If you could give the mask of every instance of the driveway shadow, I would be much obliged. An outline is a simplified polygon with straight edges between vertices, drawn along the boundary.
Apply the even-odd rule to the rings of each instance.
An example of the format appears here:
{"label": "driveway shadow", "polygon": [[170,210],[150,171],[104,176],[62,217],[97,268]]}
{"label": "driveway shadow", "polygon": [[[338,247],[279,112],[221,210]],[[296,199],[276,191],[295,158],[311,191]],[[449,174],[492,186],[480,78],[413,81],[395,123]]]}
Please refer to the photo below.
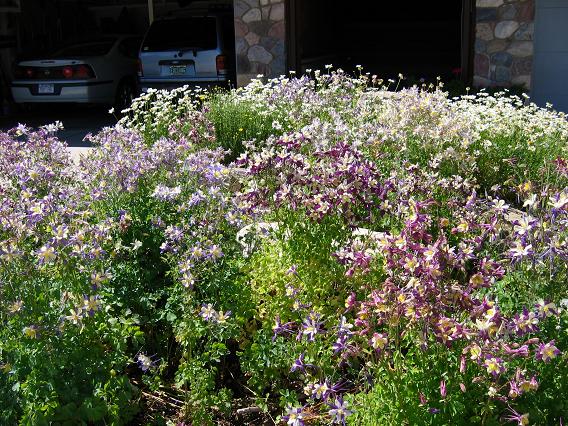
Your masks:
{"label": "driveway shadow", "polygon": [[104,127],[116,124],[117,118],[108,112],[108,107],[72,104],[67,105],[47,104],[35,106],[31,110],[27,110],[20,108],[8,115],[0,117],[0,129],[4,131],[16,126],[20,123],[34,128],[59,121],[63,122],[64,130],[60,131],[57,136],[62,140],[67,142],[70,147],[89,147],[90,143],[82,140],[89,133],[95,133]]}

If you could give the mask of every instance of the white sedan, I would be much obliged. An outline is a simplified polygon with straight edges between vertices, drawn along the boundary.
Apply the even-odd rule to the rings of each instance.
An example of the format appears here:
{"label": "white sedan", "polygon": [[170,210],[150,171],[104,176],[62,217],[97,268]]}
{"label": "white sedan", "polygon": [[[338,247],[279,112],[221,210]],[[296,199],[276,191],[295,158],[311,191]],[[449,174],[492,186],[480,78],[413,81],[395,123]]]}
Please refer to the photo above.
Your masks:
{"label": "white sedan", "polygon": [[43,59],[28,60],[17,63],[15,75],[11,85],[12,94],[15,102],[19,104],[50,103],[86,103],[112,105],[119,110],[128,106],[137,92],[138,53],[142,37],[134,36],[108,36],[101,38],[70,45]]}

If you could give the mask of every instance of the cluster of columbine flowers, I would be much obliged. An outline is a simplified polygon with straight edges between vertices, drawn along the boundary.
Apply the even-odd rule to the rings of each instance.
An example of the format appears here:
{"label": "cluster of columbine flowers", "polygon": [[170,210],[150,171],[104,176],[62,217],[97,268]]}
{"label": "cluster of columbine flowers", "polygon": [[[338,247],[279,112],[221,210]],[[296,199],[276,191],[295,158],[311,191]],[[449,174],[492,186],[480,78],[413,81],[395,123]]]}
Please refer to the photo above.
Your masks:
{"label": "cluster of columbine flowers", "polygon": [[[224,164],[225,152],[215,148],[214,128],[197,105],[207,97],[199,91],[151,92],[135,102],[118,125],[89,138],[95,147],[88,157],[73,165],[64,145],[53,136],[56,125],[33,131],[23,125],[0,135],[0,192],[2,196],[0,254],[2,274],[0,319],[19,318],[17,334],[33,341],[63,333],[67,324],[83,327],[87,318],[102,310],[101,290],[112,282],[111,258],[124,254],[143,255],[146,247],[137,239],[125,246],[120,238],[131,229],[133,212],[123,209],[123,199],[128,207],[141,200],[152,212],[151,225],[162,232],[161,252],[171,264],[174,276],[187,294],[197,294],[190,312],[209,324],[226,325],[234,315],[216,300],[201,300],[200,284],[206,286],[207,268],[222,262],[233,250],[231,235],[236,234],[248,257],[265,240],[288,237],[275,211],[303,212],[308,219],[318,223],[329,217],[341,218],[344,239],[333,249],[333,259],[345,267],[345,281],[358,283],[357,291],[345,295],[345,309],[326,316],[302,294],[302,284],[291,279],[285,291],[294,320],[274,319],[274,339],[282,336],[307,348],[325,341],[341,375],[355,359],[385,364],[414,344],[424,351],[441,347],[458,354],[461,392],[484,385],[490,398],[509,407],[512,421],[526,422],[527,417],[512,408],[521,395],[537,391],[540,377],[526,366],[533,362],[547,364],[564,355],[557,340],[543,339],[538,332],[564,314],[554,302],[547,299],[508,315],[492,295],[492,287],[513,271],[527,269],[555,277],[566,275],[568,212],[566,145],[568,126],[563,114],[541,109],[520,98],[481,94],[450,101],[439,88],[430,91],[414,88],[392,93],[385,87],[370,89],[378,80],[368,76],[350,78],[340,71],[254,83],[229,95],[232,101],[253,104],[260,114],[274,117],[274,130],[290,130],[282,136],[252,142],[236,164]],[[527,182],[518,187],[482,189],[476,180],[480,157],[497,149],[496,138],[512,140],[509,150],[561,149],[554,166],[558,179],[548,187]],[[344,380],[325,376],[313,356],[300,352],[290,368],[291,377],[303,380],[303,404],[288,407],[283,419],[296,426],[322,414],[333,423],[344,424],[353,410],[344,396],[354,388]],[[60,299],[49,303],[57,308],[57,319],[34,311],[26,293],[28,275],[14,273],[17,266],[35,277],[41,291],[53,289],[49,280],[58,273],[70,273],[74,280],[61,286]],[[141,352],[135,357],[144,372],[153,369],[153,359]],[[96,203],[117,206],[117,211],[98,212]],[[422,148],[426,159],[414,158],[413,145]],[[379,283],[368,278],[375,269],[384,274]],[[440,395],[445,398],[448,391],[445,379],[440,380]],[[522,138],[513,141],[518,134],[532,135],[526,147]],[[287,275],[298,277],[297,267],[292,266]],[[515,165],[518,159],[506,158],[501,163]],[[428,407],[426,395],[418,394],[421,404]],[[251,235],[263,237],[250,244]],[[467,382],[466,371],[476,376]]]}
{"label": "cluster of columbine flowers", "polygon": [[[126,197],[134,195],[154,202],[157,210],[176,223],[168,224],[156,217],[155,225],[163,228],[165,238],[163,252],[173,249],[175,257],[183,250],[195,262],[215,261],[225,256],[219,243],[207,240],[219,234],[211,214],[215,207],[223,220],[229,200],[226,194],[231,169],[222,165],[224,151],[206,149],[214,139],[211,128],[201,113],[190,113],[196,128],[187,128],[185,136],[172,139],[162,139],[148,145],[140,133],[120,126],[103,130],[97,135],[88,137],[95,146],[87,155],[74,163],[65,145],[53,135],[55,128],[43,128],[35,132],[23,125],[0,135],[2,150],[0,157],[2,208],[0,216],[0,273],[2,277],[0,319],[11,322],[3,336],[11,339],[25,337],[29,344],[52,345],[78,327],[82,336],[85,327],[93,328],[115,308],[104,305],[114,275],[112,269],[114,257],[141,256],[147,248],[137,238],[125,245],[123,238],[129,239],[134,213],[125,209],[133,207]],[[7,350],[2,353],[2,363],[14,364],[14,354]],[[239,217],[232,213],[231,220],[236,223]],[[34,296],[42,293],[41,304]],[[197,209],[201,211],[202,220],[198,221]],[[229,318],[226,312],[217,318]],[[17,333],[10,331],[15,325]]]}
{"label": "cluster of columbine flowers", "polygon": [[[550,188],[538,194],[530,192],[530,183],[518,188],[521,210],[511,206],[496,195],[501,188],[495,186],[493,196],[479,196],[474,174],[478,152],[470,152],[470,146],[488,132],[495,136],[504,134],[509,137],[520,128],[530,128],[535,136],[549,142],[555,137],[564,140],[568,134],[562,115],[538,109],[533,105],[525,107],[519,98],[470,97],[453,104],[440,93],[430,94],[413,89],[390,97],[376,91],[362,95],[357,107],[376,127],[360,126],[364,133],[352,133],[338,115],[334,124],[327,125],[316,119],[300,131],[264,141],[260,148],[254,147],[239,159],[251,178],[237,196],[241,210],[261,216],[277,209],[300,210],[313,220],[336,214],[343,217],[354,238],[335,252],[336,259],[346,267],[346,276],[365,275],[372,268],[381,268],[389,275],[382,285],[367,286],[364,300],[352,293],[345,301],[351,322],[343,316],[337,329],[298,299],[299,290],[291,286],[286,293],[294,299],[292,310],[308,309],[305,321],[283,323],[277,315],[273,328],[274,334],[313,341],[317,335],[335,335],[332,350],[341,364],[358,357],[368,348],[388,359],[394,351],[406,350],[394,344],[389,325],[403,326],[402,337],[417,335],[422,349],[440,344],[463,352],[458,370],[464,373],[469,362],[487,374],[476,377],[470,385],[459,383],[463,393],[471,385],[486,384],[490,397],[510,405],[520,394],[538,389],[538,379],[520,368],[521,360],[531,359],[546,363],[561,355],[555,341],[542,341],[536,336],[540,325],[559,317],[555,303],[542,301],[532,310],[528,309],[509,316],[502,313],[497,302],[490,297],[492,286],[520,264],[546,265],[552,273],[565,273],[566,245],[566,189]],[[413,137],[438,145],[437,153],[424,169],[403,159],[400,168],[380,173],[381,143],[394,140],[403,143]],[[457,170],[471,169],[463,175],[445,175],[439,172],[443,159],[455,157],[458,149],[465,160]],[[290,424],[302,424],[313,415],[313,410],[290,405],[284,418]],[[374,219],[384,214],[403,227],[400,232],[378,232]],[[292,371],[308,371],[319,367],[305,363],[302,354],[292,366]],[[387,121],[400,127],[396,130],[376,117],[386,111],[397,118]],[[313,384],[308,383],[308,397],[329,395],[310,391]],[[548,129],[543,118],[547,117],[555,124]],[[563,171],[561,158],[556,161],[559,174]],[[433,213],[438,209],[446,210],[444,217]],[[429,116],[434,117],[434,125],[428,128]],[[507,117],[515,119],[506,129]],[[402,120],[403,109],[411,111]],[[378,163],[369,162],[369,156],[378,159]],[[487,112],[499,108],[495,116]],[[495,249],[503,255],[494,258]],[[490,128],[498,120],[498,129]]]}
{"label": "cluster of columbine flowers", "polygon": [[340,142],[332,142],[327,146],[317,146],[302,133],[287,134],[270,142],[259,152],[244,155],[239,159],[238,164],[246,164],[248,175],[254,177],[238,196],[239,208],[248,214],[259,214],[272,208],[276,209],[285,206],[295,209],[302,209],[312,219],[319,219],[329,215],[340,215],[348,221],[368,219],[367,212],[371,207],[385,200],[392,184],[383,180],[381,174],[372,162],[364,158],[363,154],[354,146]]}
{"label": "cluster of columbine flowers", "polygon": [[[542,341],[537,337],[540,325],[558,317],[560,311],[554,302],[541,300],[534,307],[508,317],[503,314],[495,301],[481,296],[478,290],[489,287],[504,276],[506,271],[501,264],[483,255],[484,244],[494,242],[495,236],[473,234],[487,231],[486,223],[471,221],[467,222],[467,231],[472,237],[468,243],[451,246],[444,233],[466,233],[466,226],[442,229],[436,240],[429,232],[433,218],[425,213],[429,203],[410,203],[408,217],[400,234],[354,231],[358,239],[348,248],[341,249],[337,256],[340,261],[349,261],[351,266],[347,274],[366,273],[371,262],[383,261],[388,277],[381,286],[367,286],[368,296],[363,300],[358,300],[354,293],[346,299],[346,313],[353,315],[353,323],[342,316],[337,327],[326,327],[318,312],[308,311],[307,317],[301,324],[291,321],[283,324],[277,316],[273,329],[275,335],[305,337],[309,343],[319,334],[336,336],[332,348],[340,366],[362,355],[366,347],[388,362],[396,351],[405,350],[405,344],[418,344],[424,352],[431,346],[441,345],[461,351],[460,363],[454,368],[465,374],[468,364],[479,372],[470,384],[460,383],[461,392],[466,392],[468,387],[485,383],[489,397],[510,405],[521,395],[535,391],[539,388],[538,378],[521,367],[523,361],[531,358],[547,364],[562,354],[554,341]],[[327,401],[330,406],[329,414],[335,422],[344,423],[348,411],[342,398],[340,385],[331,385],[328,380],[312,382],[310,371],[318,371],[317,365],[306,363],[303,354],[291,366],[291,372],[301,371],[308,381],[303,391],[315,402],[319,400]],[[291,424],[300,424],[314,414],[305,407],[289,407],[284,418]],[[468,260],[477,265],[475,271],[466,271],[465,265]],[[292,298],[298,298],[298,289],[292,286],[287,293]],[[451,278],[460,272],[469,277],[463,281]],[[445,397],[446,385],[441,381],[441,394]],[[342,417],[337,416],[337,409],[341,409]],[[424,395],[416,395],[422,399],[427,404]]]}

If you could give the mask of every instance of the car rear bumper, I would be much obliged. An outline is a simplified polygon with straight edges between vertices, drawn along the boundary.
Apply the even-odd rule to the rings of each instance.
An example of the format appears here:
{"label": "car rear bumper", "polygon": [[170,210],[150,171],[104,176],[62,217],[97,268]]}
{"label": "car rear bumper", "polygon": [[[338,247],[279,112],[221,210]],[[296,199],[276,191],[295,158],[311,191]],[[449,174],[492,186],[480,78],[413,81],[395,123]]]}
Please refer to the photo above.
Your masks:
{"label": "car rear bumper", "polygon": [[[104,81],[50,82],[36,81],[32,82],[24,81],[14,81],[11,85],[11,89],[13,98],[16,103],[113,103],[115,95],[114,84],[112,80]],[[39,93],[39,83],[44,84],[53,84],[53,93]]]}
{"label": "car rear bumper", "polygon": [[160,79],[139,78],[139,83],[140,89],[143,93],[147,92],[149,88],[160,90],[170,90],[184,86],[188,86],[192,88],[201,87],[201,88],[216,87],[221,87],[228,88],[230,84],[229,78],[184,80]]}

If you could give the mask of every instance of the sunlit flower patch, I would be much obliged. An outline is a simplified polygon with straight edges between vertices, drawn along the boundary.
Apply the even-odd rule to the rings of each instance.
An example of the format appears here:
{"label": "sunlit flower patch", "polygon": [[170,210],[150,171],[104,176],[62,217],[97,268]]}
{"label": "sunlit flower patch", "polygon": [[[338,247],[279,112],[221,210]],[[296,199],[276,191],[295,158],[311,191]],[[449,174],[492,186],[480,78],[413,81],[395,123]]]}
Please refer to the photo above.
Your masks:
{"label": "sunlit flower patch", "polygon": [[568,284],[568,123],[564,114],[535,106],[527,98],[480,93],[449,100],[441,85],[392,89],[403,85],[363,74],[355,78],[330,68],[304,76],[254,81],[247,87],[216,93],[199,90],[152,91],[135,101],[117,125],[89,137],[95,147],[76,164],[56,136],[59,123],[36,130],[21,125],[0,135],[0,400],[2,424],[40,424],[82,421],[91,424],[157,421],[156,401],[166,405],[170,424],[241,424],[251,412],[259,416],[249,421],[292,425],[329,424],[562,424],[568,414]]}

